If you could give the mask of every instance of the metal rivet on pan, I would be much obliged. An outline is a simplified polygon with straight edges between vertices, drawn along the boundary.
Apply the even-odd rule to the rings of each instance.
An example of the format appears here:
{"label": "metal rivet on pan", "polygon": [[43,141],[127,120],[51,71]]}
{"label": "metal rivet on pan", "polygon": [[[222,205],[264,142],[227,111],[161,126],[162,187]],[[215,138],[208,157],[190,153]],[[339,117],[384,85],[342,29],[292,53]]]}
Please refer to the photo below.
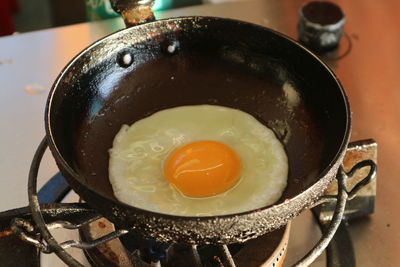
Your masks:
{"label": "metal rivet on pan", "polygon": [[118,64],[122,67],[126,68],[130,66],[133,62],[133,55],[128,51],[124,51],[120,53],[119,52],[117,59]]}
{"label": "metal rivet on pan", "polygon": [[170,41],[166,42],[163,46],[163,50],[168,54],[172,54],[171,55],[176,53],[179,49],[180,44],[179,41],[173,40],[175,41]]}
{"label": "metal rivet on pan", "polygon": [[171,46],[170,44],[167,48],[167,51],[170,53],[174,53],[175,51],[175,46],[171,44]]}

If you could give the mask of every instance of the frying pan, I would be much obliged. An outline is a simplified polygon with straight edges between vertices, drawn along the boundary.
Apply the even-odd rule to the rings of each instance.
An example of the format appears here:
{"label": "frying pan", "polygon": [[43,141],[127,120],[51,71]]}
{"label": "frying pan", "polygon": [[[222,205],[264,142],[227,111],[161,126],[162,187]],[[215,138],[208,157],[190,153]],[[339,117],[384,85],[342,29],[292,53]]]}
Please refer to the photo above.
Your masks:
{"label": "frying pan", "polygon": [[[50,92],[46,106],[45,121],[47,142],[60,170],[74,190],[92,207],[120,228],[127,229],[144,237],[164,242],[211,243],[224,243],[243,242],[281,227],[305,209],[311,207],[323,193],[329,183],[335,178],[349,140],[351,120],[347,98],[338,80],[325,64],[305,48],[289,38],[273,30],[240,21],[211,17],[182,17],[150,22],[122,30],[92,44],[73,59],[58,76]],[[112,140],[123,124],[129,125],[158,111],[173,107],[199,104],[221,105],[245,111],[273,130],[285,147],[289,161],[288,185],[279,201],[273,205],[242,213],[220,216],[198,217],[183,217],[151,212],[121,203],[114,196],[108,177],[108,151],[112,146]],[[296,102],[287,91],[288,86],[296,94]]]}

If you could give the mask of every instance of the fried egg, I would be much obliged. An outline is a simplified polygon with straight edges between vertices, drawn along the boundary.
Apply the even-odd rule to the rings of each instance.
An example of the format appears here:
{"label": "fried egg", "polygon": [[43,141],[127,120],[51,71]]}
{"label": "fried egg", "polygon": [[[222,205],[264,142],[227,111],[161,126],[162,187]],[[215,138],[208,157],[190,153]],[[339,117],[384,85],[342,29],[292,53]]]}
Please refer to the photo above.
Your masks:
{"label": "fried egg", "polygon": [[272,204],[280,198],[287,184],[288,160],[283,146],[272,131],[250,115],[240,110],[220,106],[204,105],[183,106],[160,111],[129,126],[123,125],[113,141],[113,146],[110,150],[109,177],[115,197],[120,201],[135,207],[164,214],[183,216],[208,216],[232,214],[258,209]]}

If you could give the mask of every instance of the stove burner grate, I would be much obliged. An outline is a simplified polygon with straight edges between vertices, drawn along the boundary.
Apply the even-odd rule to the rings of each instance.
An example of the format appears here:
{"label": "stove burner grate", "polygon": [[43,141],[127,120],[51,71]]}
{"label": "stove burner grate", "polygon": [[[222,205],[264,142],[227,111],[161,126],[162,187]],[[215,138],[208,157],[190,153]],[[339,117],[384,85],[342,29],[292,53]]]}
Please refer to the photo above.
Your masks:
{"label": "stove burner grate", "polygon": [[[84,203],[60,204],[56,204],[56,209],[52,206],[47,208],[39,205],[37,190],[37,178],[39,166],[44,153],[47,147],[46,139],[43,139],[37,150],[33,159],[29,175],[28,188],[29,203],[31,210],[31,216],[35,224],[35,228],[28,220],[15,218],[11,226],[12,230],[16,234],[22,239],[33,244],[44,253],[55,253],[66,263],[70,266],[82,266],[78,261],[65,251],[65,248],[74,247],[84,249],[91,249],[128,233],[129,231],[122,229],[113,232],[90,242],[80,242],[71,240],[59,244],[50,233],[48,229],[55,228],[80,229],[86,225],[93,222],[101,217],[94,211]],[[307,266],[313,262],[322,252],[326,248],[333,237],[342,220],[347,199],[353,197],[361,189],[375,177],[376,170],[376,166],[373,160],[368,159],[357,163],[347,174],[341,167],[338,173],[337,178],[338,187],[337,192],[337,196],[324,196],[315,204],[317,205],[336,202],[332,218],[322,237],[312,250],[299,261],[294,266]],[[347,190],[346,183],[351,177],[355,176],[355,171],[364,167],[369,167],[368,175],[363,175],[361,180],[356,182],[351,190]],[[229,248],[225,245],[219,246],[225,266],[236,266]],[[201,266],[201,258],[196,247],[192,245],[192,250],[195,260],[196,265]],[[64,221],[59,221],[48,224],[45,223],[44,215],[48,216],[53,219],[61,217]],[[72,222],[67,219],[72,215],[81,215],[79,222]],[[271,262],[272,266],[277,265]]]}

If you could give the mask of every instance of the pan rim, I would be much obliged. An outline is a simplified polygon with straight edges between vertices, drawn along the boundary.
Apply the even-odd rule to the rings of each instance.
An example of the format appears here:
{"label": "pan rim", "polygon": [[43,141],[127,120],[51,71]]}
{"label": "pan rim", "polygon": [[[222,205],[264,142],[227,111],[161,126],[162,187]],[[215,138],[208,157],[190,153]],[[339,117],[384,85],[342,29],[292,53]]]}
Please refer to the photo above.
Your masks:
{"label": "pan rim", "polygon": [[[75,56],[71,60],[61,71],[55,80],[52,86],[47,99],[45,109],[45,123],[46,137],[48,144],[53,156],[60,165],[82,186],[86,188],[99,197],[104,198],[119,206],[134,210],[141,214],[156,217],[162,217],[165,219],[185,221],[213,221],[216,219],[224,219],[264,212],[272,207],[277,208],[285,206],[291,202],[295,202],[308,192],[326,176],[341,159],[350,139],[351,125],[351,114],[348,99],[340,81],[333,71],[317,56],[311,51],[290,37],[284,34],[272,29],[252,23],[230,18],[223,18],[211,16],[183,16],[157,20],[129,28],[122,29],[108,35],[96,41],[85,48]],[[238,24],[247,25],[264,30],[268,31],[282,38],[305,51],[310,56],[319,62],[335,81],[342,97],[346,115],[345,130],[342,140],[336,153],[324,169],[317,175],[318,179],[297,195],[291,198],[260,208],[238,213],[219,215],[195,217],[196,216],[181,216],[162,213],[147,210],[132,206],[106,196],[94,189],[90,185],[82,184],[81,179],[76,179],[81,176],[73,170],[61,154],[56,144],[50,122],[50,112],[55,94],[58,86],[69,69],[86,53],[100,44],[106,41],[124,33],[151,24],[185,21],[194,21],[204,20],[213,21],[229,21]]]}

